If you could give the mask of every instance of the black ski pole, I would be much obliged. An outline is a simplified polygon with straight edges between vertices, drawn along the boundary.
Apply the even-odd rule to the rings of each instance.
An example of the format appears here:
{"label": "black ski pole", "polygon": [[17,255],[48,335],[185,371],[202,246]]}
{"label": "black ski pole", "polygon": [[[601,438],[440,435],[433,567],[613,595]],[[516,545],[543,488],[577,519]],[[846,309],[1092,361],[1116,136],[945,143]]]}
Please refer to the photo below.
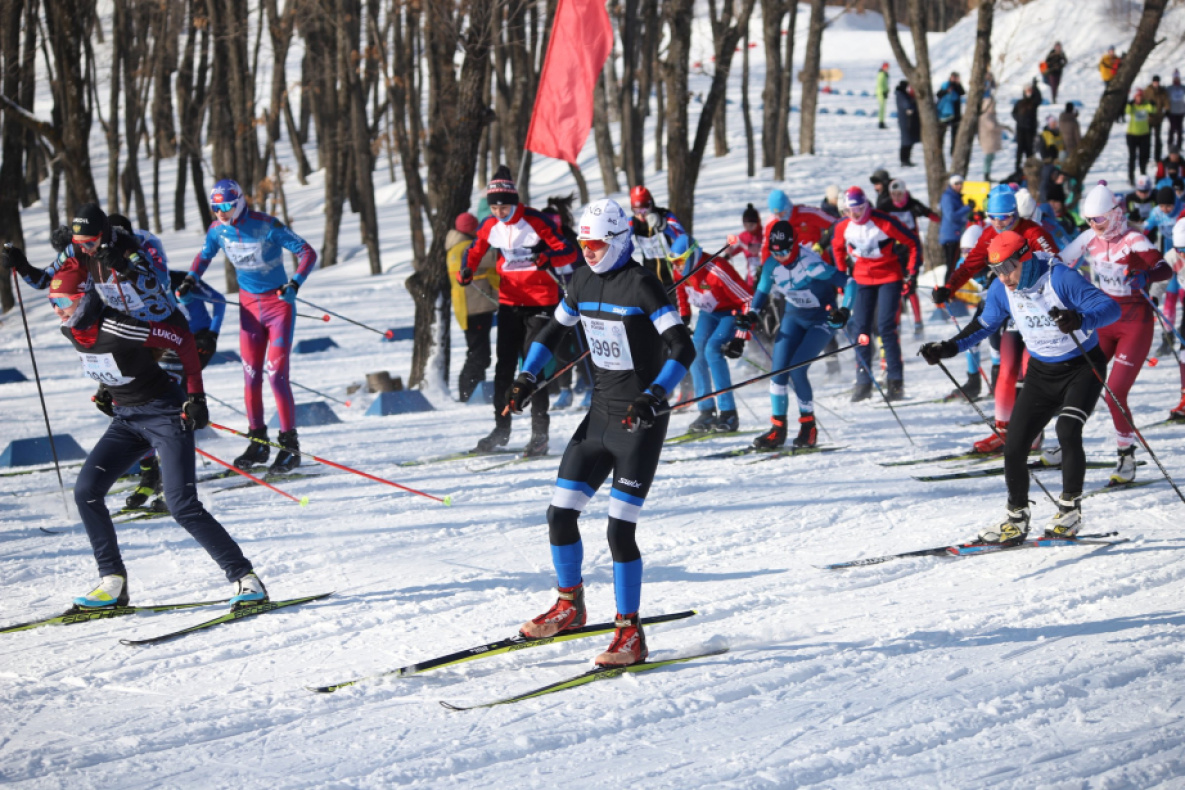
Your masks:
{"label": "black ski pole", "polygon": [[[870,369],[859,356],[859,354],[855,354],[857,361],[879,393],[910,442],[915,447],[917,446],[905,427],[903,423],[883,389]],[[845,335],[851,340],[851,334],[845,326]]]}
{"label": "black ski pole", "polygon": [[289,380],[290,384],[298,388],[343,405],[349,407],[352,403],[349,401],[344,401],[314,389],[300,384],[290,379]]}
{"label": "black ski pole", "polygon": [[[996,426],[994,421],[989,419],[975,402],[968,398],[967,399],[983,421],[1003,443],[1006,438],[999,431]],[[1028,468],[1027,470],[1031,478],[1052,502],[1056,505],[1057,501],[1036,475],[1034,469]],[[937,364],[957,388],[958,383],[949,370],[941,360],[937,360]]]}
{"label": "black ski pole", "polygon": [[[1165,478],[1181,500],[1185,503],[1185,496],[1178,487],[1137,427],[1129,411],[1117,398],[1093,362],[1087,355],[1076,335],[1072,332],[1069,334],[1079,351],[1086,360],[1095,376],[1099,380],[1107,394],[1118,408],[1123,417],[1146,451],[1156,464]],[[1050,315],[1055,321],[1062,311],[1055,307],[1050,311]]]}
{"label": "black ski pole", "polygon": [[[943,310],[954,324],[958,333],[962,333],[962,327],[954,315],[945,304],[941,306]],[[977,366],[979,374],[988,388],[989,393],[992,391],[991,380],[977,360]],[[960,392],[963,392],[960,386]]]}
{"label": "black ski pole", "polygon": [[[19,277],[17,271],[13,268],[14,288],[17,296],[38,391],[42,410],[60,490],[67,518],[70,519],[70,513],[55,443],[45,401],[27,319],[27,315],[23,301],[23,296],[19,283]],[[12,243],[5,243],[5,249],[12,249]]]}
{"label": "black ski pole", "polygon": [[1185,340],[1177,329],[1172,324],[1156,304],[1142,288],[1139,292],[1152,307],[1165,327],[1166,326],[1185,350]]}

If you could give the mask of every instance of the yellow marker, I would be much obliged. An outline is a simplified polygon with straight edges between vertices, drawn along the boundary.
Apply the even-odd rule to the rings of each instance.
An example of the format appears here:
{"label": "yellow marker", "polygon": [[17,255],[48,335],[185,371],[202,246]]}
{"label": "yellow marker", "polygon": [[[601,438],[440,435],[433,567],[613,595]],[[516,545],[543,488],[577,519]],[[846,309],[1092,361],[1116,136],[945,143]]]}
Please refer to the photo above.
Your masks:
{"label": "yellow marker", "polygon": [[300,504],[303,508],[303,506],[307,506],[309,504],[309,500],[308,496],[302,496],[300,500]]}
{"label": "yellow marker", "polygon": [[443,500],[443,503],[447,506],[451,506],[452,504],[452,499],[451,495],[446,495]]}

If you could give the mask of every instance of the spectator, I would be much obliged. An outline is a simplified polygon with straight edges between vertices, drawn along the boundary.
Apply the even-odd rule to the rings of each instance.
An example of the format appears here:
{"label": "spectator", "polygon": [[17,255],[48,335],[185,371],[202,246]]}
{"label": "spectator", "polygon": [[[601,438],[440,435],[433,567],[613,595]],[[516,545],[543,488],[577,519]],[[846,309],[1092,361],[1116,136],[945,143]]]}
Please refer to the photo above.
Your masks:
{"label": "spectator", "polygon": [[892,207],[891,198],[889,194],[889,186],[892,180],[888,172],[881,167],[874,171],[870,177],[870,181],[873,185],[876,195],[876,209],[882,211],[889,211]]}
{"label": "spectator", "polygon": [[981,100],[980,114],[978,124],[978,137],[980,146],[984,153],[984,180],[990,182],[992,164],[995,156],[1002,148],[1002,128],[996,116],[996,99],[986,96]]}
{"label": "spectator", "polygon": [[1058,123],[1066,156],[1072,155],[1080,142],[1081,138],[1081,132],[1076,107],[1068,101],[1058,119]]}
{"label": "spectator", "polygon": [[498,306],[498,276],[495,270],[496,254],[492,249],[484,256],[473,274],[472,287],[463,288],[455,277],[462,267],[467,252],[475,237],[479,223],[476,216],[467,212],[457,216],[454,227],[446,235],[447,264],[452,282],[452,305],[454,314],[465,337],[467,347],[465,359],[458,381],[458,398],[465,403],[479,383],[483,381],[492,358],[490,340],[494,314]]}
{"label": "spectator", "polygon": [[1025,158],[1034,154],[1034,144],[1038,129],[1039,100],[1035,99],[1033,87],[1026,86],[1022,97],[1013,108],[1012,115],[1016,123],[1016,139],[1017,145],[1015,169],[1019,171]]}
{"label": "spectator", "polygon": [[1034,98],[1038,107],[1042,105],[1044,101],[1043,95],[1039,87],[1038,78],[1034,77],[1031,82],[1031,86]]}
{"label": "spectator", "polygon": [[1064,150],[1064,142],[1059,129],[1059,122],[1056,116],[1051,115],[1046,117],[1046,123],[1039,137],[1039,148],[1038,152],[1043,162],[1049,164],[1056,162],[1061,156]]}
{"label": "spectator", "polygon": [[1109,83],[1115,76],[1121,64],[1121,59],[1116,55],[1114,46],[1110,46],[1098,64],[1101,77],[1104,83]]}
{"label": "spectator", "polygon": [[1161,124],[1169,108],[1168,91],[1160,85],[1160,76],[1154,75],[1150,83],[1145,89],[1145,96],[1154,109],[1149,118],[1149,122],[1153,143],[1153,160],[1158,162],[1162,157]]}
{"label": "spectator", "polygon": [[1169,155],[1157,164],[1156,178],[1157,180],[1156,187],[1171,186],[1172,179],[1179,177],[1185,177],[1185,160],[1182,156],[1179,145],[1169,145]]}
{"label": "spectator", "polygon": [[936,95],[938,120],[942,125],[942,135],[944,136],[949,128],[951,138],[950,149],[953,155],[956,134],[962,117],[962,98],[966,92],[961,83],[958,72],[952,72],[949,78],[940,88]]}
{"label": "spectator", "polygon": [[900,165],[908,167],[914,166],[911,160],[911,149],[920,139],[920,123],[917,104],[913,91],[906,81],[902,80],[896,87],[895,96],[898,116],[897,118],[900,136]]}
{"label": "spectator", "polygon": [[1132,99],[1126,104],[1127,124],[1126,136],[1128,151],[1128,167],[1129,183],[1135,183],[1135,170],[1137,163],[1141,174],[1146,174],[1150,153],[1150,140],[1151,136],[1150,121],[1154,108],[1145,95],[1143,89],[1137,88]]}
{"label": "spectator", "polygon": [[1141,175],[1135,180],[1135,190],[1127,194],[1124,200],[1124,208],[1129,222],[1139,224],[1147,220],[1155,206],[1155,198],[1151,176]]}
{"label": "spectator", "polygon": [[1051,219],[1061,227],[1064,232],[1072,238],[1078,234],[1077,227],[1066,206],[1066,194],[1063,186],[1055,181],[1049,185],[1046,197],[1050,212]]}
{"label": "spectator", "polygon": [[890,92],[889,87],[889,62],[884,62],[877,74],[876,78],[875,93],[878,103],[878,129],[887,129],[885,122],[886,108],[887,100]]}
{"label": "spectator", "polygon": [[1185,118],[1185,85],[1182,85],[1179,69],[1173,71],[1173,80],[1167,90],[1169,100],[1168,117],[1169,122],[1168,143],[1170,149],[1174,144],[1180,148],[1182,144],[1182,129]]}
{"label": "spectator", "polygon": [[1058,91],[1062,75],[1067,62],[1060,42],[1055,42],[1050,52],[1046,55],[1044,75],[1051,92],[1051,102],[1056,104]]}
{"label": "spectator", "polygon": [[819,206],[821,210],[838,219],[843,218],[838,207],[839,191],[838,185],[832,184],[826,187],[824,197]]}
{"label": "spectator", "polygon": [[967,219],[974,207],[963,202],[962,193],[964,186],[964,177],[956,173],[950,176],[947,189],[943,193],[940,200],[941,221],[939,239],[942,246],[948,275],[953,272],[960,253],[960,241]]}

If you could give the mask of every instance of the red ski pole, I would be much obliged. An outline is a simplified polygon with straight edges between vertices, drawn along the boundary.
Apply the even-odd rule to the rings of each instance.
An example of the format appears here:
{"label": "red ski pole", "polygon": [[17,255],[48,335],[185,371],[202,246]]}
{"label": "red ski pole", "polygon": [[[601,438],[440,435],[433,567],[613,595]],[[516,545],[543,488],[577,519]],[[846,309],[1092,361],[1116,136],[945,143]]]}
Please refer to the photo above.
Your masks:
{"label": "red ski pole", "polygon": [[306,506],[309,502],[308,496],[303,496],[298,498],[224,461],[200,449],[195,447],[196,453],[217,463],[236,473],[245,477],[252,481],[296,502],[302,506]]}

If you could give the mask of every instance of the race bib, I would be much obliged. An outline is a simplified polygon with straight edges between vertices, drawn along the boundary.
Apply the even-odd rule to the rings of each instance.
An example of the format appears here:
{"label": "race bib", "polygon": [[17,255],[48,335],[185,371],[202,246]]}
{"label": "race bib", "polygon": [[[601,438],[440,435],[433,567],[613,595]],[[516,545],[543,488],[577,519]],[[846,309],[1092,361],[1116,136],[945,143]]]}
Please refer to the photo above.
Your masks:
{"label": "race bib", "polygon": [[1130,296],[1132,293],[1130,285],[1126,282],[1126,267],[1113,262],[1099,259],[1094,262],[1091,269],[1095,285],[1101,290],[1111,296]]}
{"label": "race bib", "polygon": [[710,290],[702,291],[695,289],[688,289],[688,296],[690,303],[701,310],[711,312],[715,310],[719,302]]}
{"label": "race bib", "polygon": [[785,298],[795,307],[801,309],[810,309],[817,308],[821,306],[816,296],[810,289],[805,290],[790,290],[784,291]]}
{"label": "race bib", "polygon": [[587,318],[582,315],[581,320],[588,340],[593,361],[599,368],[607,370],[633,370],[634,364],[625,326],[622,322]]}
{"label": "race bib", "polygon": [[[1052,307],[1065,308],[1053,292],[1046,272],[1039,286],[1031,292],[1007,291],[1007,296],[1014,321],[1024,340],[1026,347],[1032,352],[1045,357],[1056,357],[1072,353],[1076,348],[1074,338],[1061,332],[1056,322],[1049,314]],[[1079,330],[1073,334],[1083,343],[1089,334]]]}
{"label": "race bib", "polygon": [[535,253],[531,248],[521,248],[506,249],[502,250],[503,257],[504,261],[503,266],[503,271],[526,271],[535,269]]}
{"label": "race bib", "polygon": [[259,272],[267,271],[272,267],[264,262],[262,254],[262,244],[254,242],[237,242],[223,241],[223,248],[228,258],[237,270]]}
{"label": "race bib", "polygon": [[133,381],[133,377],[126,376],[121,372],[113,355],[109,353],[103,354],[92,354],[79,352],[79,356],[82,362],[84,374],[99,383],[110,386],[119,386],[127,384]]}
{"label": "race bib", "polygon": [[135,289],[127,285],[122,285],[115,283],[95,283],[95,287],[105,303],[130,315],[146,312],[146,306]]}
{"label": "race bib", "polygon": [[1136,109],[1133,114],[1135,121],[1140,122],[1144,122],[1148,120],[1149,114],[1146,110],[1142,109]]}
{"label": "race bib", "polygon": [[634,236],[635,245],[641,250],[644,257],[650,259],[659,260],[666,257],[666,252],[663,246],[661,235],[657,235],[648,237],[640,236]]}

